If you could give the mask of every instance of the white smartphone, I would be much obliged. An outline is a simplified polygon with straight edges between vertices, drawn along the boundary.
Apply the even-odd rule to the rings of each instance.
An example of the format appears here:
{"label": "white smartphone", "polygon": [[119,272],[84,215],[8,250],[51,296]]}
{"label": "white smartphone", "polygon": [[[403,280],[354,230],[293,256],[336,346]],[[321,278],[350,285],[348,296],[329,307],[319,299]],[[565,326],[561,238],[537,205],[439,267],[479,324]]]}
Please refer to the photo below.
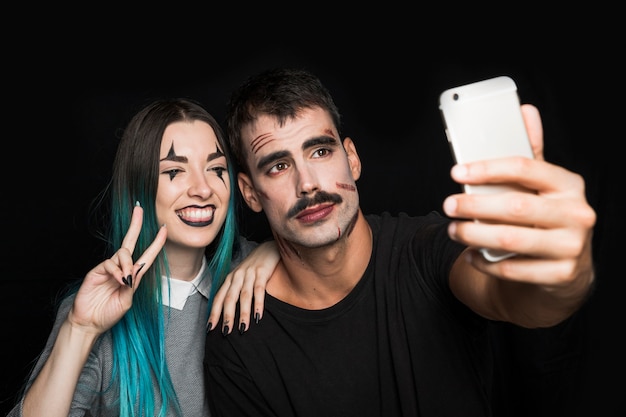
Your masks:
{"label": "white smartphone", "polygon": [[[456,163],[462,163],[511,156],[521,156],[533,158],[533,154],[520,109],[520,102],[515,82],[509,76],[500,76],[444,90],[439,97],[439,107],[443,120],[446,136]],[[505,192],[516,188],[508,185],[464,185],[464,192],[473,194]],[[486,260],[494,262],[516,255],[509,252],[487,249],[480,249]]]}

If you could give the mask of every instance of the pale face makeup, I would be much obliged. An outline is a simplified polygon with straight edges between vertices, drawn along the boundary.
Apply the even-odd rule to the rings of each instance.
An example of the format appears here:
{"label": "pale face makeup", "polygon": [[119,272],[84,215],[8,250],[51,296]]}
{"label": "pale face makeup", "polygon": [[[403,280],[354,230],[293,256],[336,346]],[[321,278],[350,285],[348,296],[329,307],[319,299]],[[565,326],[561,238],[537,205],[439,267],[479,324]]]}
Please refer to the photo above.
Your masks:
{"label": "pale face makeup", "polygon": [[159,177],[156,202],[156,211],[159,222],[166,225],[168,232],[168,241],[166,245],[168,253],[178,247],[194,247],[202,250],[214,240],[225,220],[229,202],[231,181],[228,175],[226,158],[218,143],[217,138],[212,128],[206,123],[198,120],[191,122],[177,122],[168,126],[164,133],[160,150]]}
{"label": "pale face makeup", "polygon": [[[253,210],[264,211],[272,228],[279,238],[303,247],[318,247],[334,243],[342,238],[351,230],[357,217],[359,201],[356,184],[360,171],[360,163],[351,139],[345,139],[346,151],[342,146],[339,136],[328,113],[319,108],[303,109],[297,118],[288,120],[281,127],[273,117],[263,116],[243,129],[242,134],[253,182],[245,175],[240,175],[240,187],[245,198]],[[246,177],[249,183],[250,187],[245,186]],[[246,198],[246,189],[251,198]]]}

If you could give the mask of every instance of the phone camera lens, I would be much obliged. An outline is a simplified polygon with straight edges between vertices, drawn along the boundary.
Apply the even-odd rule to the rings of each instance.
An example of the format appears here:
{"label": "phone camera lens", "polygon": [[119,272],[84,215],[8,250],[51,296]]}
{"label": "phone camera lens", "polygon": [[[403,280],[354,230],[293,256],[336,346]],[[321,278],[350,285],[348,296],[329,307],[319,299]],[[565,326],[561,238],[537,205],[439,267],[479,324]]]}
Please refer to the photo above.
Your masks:
{"label": "phone camera lens", "polygon": [[459,99],[459,95],[456,93],[454,93],[453,96],[453,100],[456,101]]}

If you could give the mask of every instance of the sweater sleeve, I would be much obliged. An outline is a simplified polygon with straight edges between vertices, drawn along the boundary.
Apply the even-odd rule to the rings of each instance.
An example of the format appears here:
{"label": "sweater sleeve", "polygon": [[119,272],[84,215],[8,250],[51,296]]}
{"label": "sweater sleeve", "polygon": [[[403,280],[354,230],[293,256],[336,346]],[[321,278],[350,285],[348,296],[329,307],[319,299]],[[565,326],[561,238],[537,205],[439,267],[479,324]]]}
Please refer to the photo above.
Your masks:
{"label": "sweater sleeve", "polygon": [[39,355],[35,363],[21,392],[19,400],[13,408],[7,415],[7,417],[21,417],[22,413],[24,398],[27,391],[32,384],[50,355],[52,348],[55,342],[61,326],[67,317],[73,302],[74,295],[64,298],[59,306],[52,329],[49,335],[43,351]]}

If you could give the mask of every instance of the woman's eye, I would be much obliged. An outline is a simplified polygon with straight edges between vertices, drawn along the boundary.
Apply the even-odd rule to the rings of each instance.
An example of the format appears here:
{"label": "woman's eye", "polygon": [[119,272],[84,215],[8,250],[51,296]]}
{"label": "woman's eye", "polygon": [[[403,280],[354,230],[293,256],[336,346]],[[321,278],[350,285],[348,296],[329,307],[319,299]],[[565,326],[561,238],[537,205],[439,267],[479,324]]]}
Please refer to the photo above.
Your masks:
{"label": "woman's eye", "polygon": [[215,167],[210,169],[212,170],[212,171],[216,173],[216,174],[219,178],[223,178],[225,171],[227,174],[227,168],[223,167]]}
{"label": "woman's eye", "polygon": [[180,172],[182,171],[178,169],[171,169],[163,172],[164,174],[168,174],[171,180]]}

